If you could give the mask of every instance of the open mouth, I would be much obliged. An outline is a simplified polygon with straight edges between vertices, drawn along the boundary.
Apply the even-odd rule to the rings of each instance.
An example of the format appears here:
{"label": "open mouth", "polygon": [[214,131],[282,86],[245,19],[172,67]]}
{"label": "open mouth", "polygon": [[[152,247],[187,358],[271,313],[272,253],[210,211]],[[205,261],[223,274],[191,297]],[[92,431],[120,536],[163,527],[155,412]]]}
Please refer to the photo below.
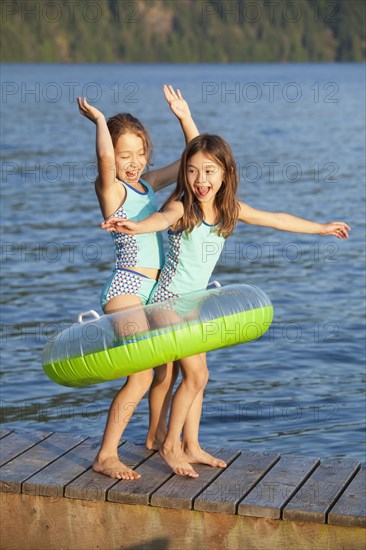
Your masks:
{"label": "open mouth", "polygon": [[126,171],[126,175],[128,179],[133,180],[137,180],[139,172],[137,171]]}
{"label": "open mouth", "polygon": [[205,198],[208,194],[210,190],[210,187],[206,186],[196,186],[195,189],[196,196],[199,198]]}

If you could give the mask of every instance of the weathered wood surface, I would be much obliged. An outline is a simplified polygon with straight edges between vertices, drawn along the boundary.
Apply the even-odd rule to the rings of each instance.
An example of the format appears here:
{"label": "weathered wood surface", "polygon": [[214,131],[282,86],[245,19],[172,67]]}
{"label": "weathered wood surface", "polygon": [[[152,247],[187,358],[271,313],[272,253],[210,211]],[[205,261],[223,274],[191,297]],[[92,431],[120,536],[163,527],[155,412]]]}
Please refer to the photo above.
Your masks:
{"label": "weathered wood surface", "polygon": [[[162,486],[155,491],[152,496],[150,502],[153,506],[166,507],[166,508],[191,509],[195,500],[199,494],[203,492],[210,484],[214,480],[222,473],[222,469],[214,468],[204,465],[195,464],[194,467],[200,477],[190,479],[189,483],[181,476],[174,475]],[[235,458],[239,456],[239,451],[216,448],[209,448],[208,451],[214,456],[218,456],[229,465]]]}
{"label": "weathered wood surface", "polygon": [[341,525],[359,527],[365,527],[366,505],[366,467],[364,464],[363,466],[343,493],[328,515],[328,523],[332,525]]}
{"label": "weathered wood surface", "polygon": [[151,506],[122,504],[110,502],[92,501],[54,497],[45,497],[23,494],[3,493],[2,507],[1,550],[199,550],[365,550],[365,531],[361,529],[304,522],[283,521],[226,514],[162,508]]}
{"label": "weathered wood surface", "polygon": [[128,504],[141,504],[148,505],[152,494],[156,490],[174,475],[169,468],[160,457],[158,453],[154,453],[149,459],[135,470],[141,474],[141,478],[137,480],[132,480],[127,483],[121,480],[108,491],[108,501],[118,502]]}
{"label": "weathered wood surface", "polygon": [[282,509],[321,461],[317,458],[311,458],[285,455],[280,459],[266,475],[239,504],[238,509],[238,514],[254,517],[264,517],[276,519],[281,518]]}
{"label": "weathered wood surface", "polygon": [[359,463],[353,460],[339,459],[324,459],[318,467],[294,496],[289,504],[284,508],[283,519],[324,523],[326,522],[328,510],[333,506],[344,489],[349,483],[359,469]]}
{"label": "weathered wood surface", "polygon": [[10,429],[4,428],[0,428],[0,439],[11,433],[12,430]]}
{"label": "weathered wood surface", "polygon": [[55,461],[50,464],[24,482],[22,488],[23,493],[46,496],[63,496],[65,486],[72,482],[76,478],[90,468],[94,458],[100,445],[100,440],[95,438],[90,438],[68,451]]}
{"label": "weathered wood surface", "polygon": [[4,465],[5,463],[14,458],[35,445],[44,439],[50,436],[52,432],[33,431],[33,432],[15,432],[7,434],[4,432],[6,439],[0,443],[0,466]]}
{"label": "weathered wood surface", "polygon": [[[0,468],[0,490],[8,492],[21,492],[21,486],[23,482],[52,462],[56,461],[62,455],[82,441],[86,437],[65,433],[55,433],[40,442],[8,462]],[[11,434],[2,440],[2,445],[6,445],[7,437],[11,437]],[[24,439],[24,435],[22,435],[22,440]]]}
{"label": "weathered wood surface", "polygon": [[[324,459],[229,449],[209,449],[211,453],[224,459],[229,466],[225,469],[196,465],[199,477],[195,479],[174,475],[156,452],[147,450],[144,446],[126,442],[119,447],[122,460],[141,474],[141,479],[132,481],[112,479],[94,472],[91,467],[101,439],[65,433],[35,432],[20,432],[3,429],[0,433],[1,458],[0,481],[2,513],[6,527],[3,548],[93,548],[160,549],[198,548],[241,550],[243,541],[252,536],[247,548],[325,548],[364,549],[366,518],[365,493],[365,469],[357,461],[346,459]],[[95,525],[103,531],[104,541],[96,534]],[[83,527],[79,537],[78,528],[83,523],[89,527]]]}
{"label": "weathered wood surface", "polygon": [[[120,480],[110,478],[95,472],[91,468],[91,464],[96,454],[96,449],[89,462],[90,469],[69,483],[65,489],[65,497],[87,500],[107,500],[107,496],[108,490],[112,488]],[[134,469],[145,460],[151,456],[155,452],[146,449],[145,447],[128,442],[120,446],[119,454],[125,464]]]}
{"label": "weathered wood surface", "polygon": [[195,510],[235,514],[237,510],[237,504],[248,493],[280,458],[280,454],[264,452],[260,453],[256,452],[243,451],[240,455],[215,481],[196,498],[194,506]]}

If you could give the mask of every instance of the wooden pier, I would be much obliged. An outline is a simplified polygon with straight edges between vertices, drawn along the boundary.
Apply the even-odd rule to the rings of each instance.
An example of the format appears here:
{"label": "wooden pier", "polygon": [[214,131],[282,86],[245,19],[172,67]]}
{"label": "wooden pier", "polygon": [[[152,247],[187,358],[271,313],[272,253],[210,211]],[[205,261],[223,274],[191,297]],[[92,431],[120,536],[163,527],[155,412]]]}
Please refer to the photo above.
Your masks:
{"label": "wooden pier", "polygon": [[75,434],[38,431],[15,431],[2,429],[0,433],[1,549],[50,550],[54,549],[75,550],[91,549],[162,550],[239,550],[328,549],[363,550],[366,546],[366,505],[365,466],[354,460],[283,455],[277,453],[217,448],[209,450],[229,463],[227,469],[217,469],[202,465],[195,466],[200,476],[194,479],[174,475],[156,452],[146,450],[144,446],[124,441],[120,449],[122,460],[140,473],[141,479],[132,481],[116,480],[91,471],[91,463],[100,444],[100,439]]}

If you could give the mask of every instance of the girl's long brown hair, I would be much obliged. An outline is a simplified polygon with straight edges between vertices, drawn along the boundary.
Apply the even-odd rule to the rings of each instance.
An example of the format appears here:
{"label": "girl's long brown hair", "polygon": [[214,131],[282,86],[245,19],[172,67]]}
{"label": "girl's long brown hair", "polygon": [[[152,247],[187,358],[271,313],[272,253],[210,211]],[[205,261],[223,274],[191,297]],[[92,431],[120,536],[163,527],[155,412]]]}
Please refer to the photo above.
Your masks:
{"label": "girl's long brown hair", "polygon": [[126,133],[133,133],[142,139],[147,157],[147,164],[151,164],[150,160],[153,152],[152,141],[147,131],[141,122],[135,117],[129,113],[120,113],[111,117],[107,121],[107,125],[112,139],[113,147],[115,147],[120,136]]}
{"label": "girl's long brown hair", "polygon": [[232,152],[229,146],[225,140],[219,136],[208,134],[201,134],[188,143],[182,155],[179,170],[176,187],[162,207],[163,210],[167,203],[173,200],[179,200],[183,203],[184,211],[183,215],[177,223],[174,229],[181,231],[191,232],[195,226],[200,225],[204,220],[204,214],[200,206],[188,183],[187,176],[187,163],[192,156],[199,152],[205,153],[209,157],[220,165],[224,172],[223,182],[216,196],[214,205],[217,213],[218,223],[215,232],[227,239],[231,234],[238,220],[239,212],[239,205],[236,197],[238,186],[238,178],[235,160]]}

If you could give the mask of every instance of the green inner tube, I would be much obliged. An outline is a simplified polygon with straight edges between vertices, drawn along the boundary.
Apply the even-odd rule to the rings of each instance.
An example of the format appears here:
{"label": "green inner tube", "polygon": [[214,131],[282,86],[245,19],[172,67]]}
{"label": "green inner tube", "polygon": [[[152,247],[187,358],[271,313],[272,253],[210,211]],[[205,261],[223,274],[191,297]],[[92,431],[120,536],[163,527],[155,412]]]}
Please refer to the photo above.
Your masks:
{"label": "green inner tube", "polygon": [[[64,331],[45,346],[43,368],[50,379],[59,384],[67,386],[82,386],[99,383],[122,377],[182,358],[254,340],[263,335],[269,327],[273,318],[273,308],[267,296],[255,287],[247,285],[230,285],[222,288],[189,295],[190,301],[183,297],[140,308],[147,316],[169,306],[169,312],[182,311],[182,304],[185,308],[185,313],[181,315],[179,321],[167,326],[143,331],[122,338],[116,337],[113,322],[115,326],[115,314],[105,315],[93,324],[97,335],[94,339],[93,345],[85,346],[82,351],[75,349],[75,341],[78,337],[77,331],[87,327],[88,323],[81,323],[71,327],[76,327],[75,331]],[[248,307],[248,292],[251,299]],[[106,320],[108,320],[108,330],[106,330]]]}

